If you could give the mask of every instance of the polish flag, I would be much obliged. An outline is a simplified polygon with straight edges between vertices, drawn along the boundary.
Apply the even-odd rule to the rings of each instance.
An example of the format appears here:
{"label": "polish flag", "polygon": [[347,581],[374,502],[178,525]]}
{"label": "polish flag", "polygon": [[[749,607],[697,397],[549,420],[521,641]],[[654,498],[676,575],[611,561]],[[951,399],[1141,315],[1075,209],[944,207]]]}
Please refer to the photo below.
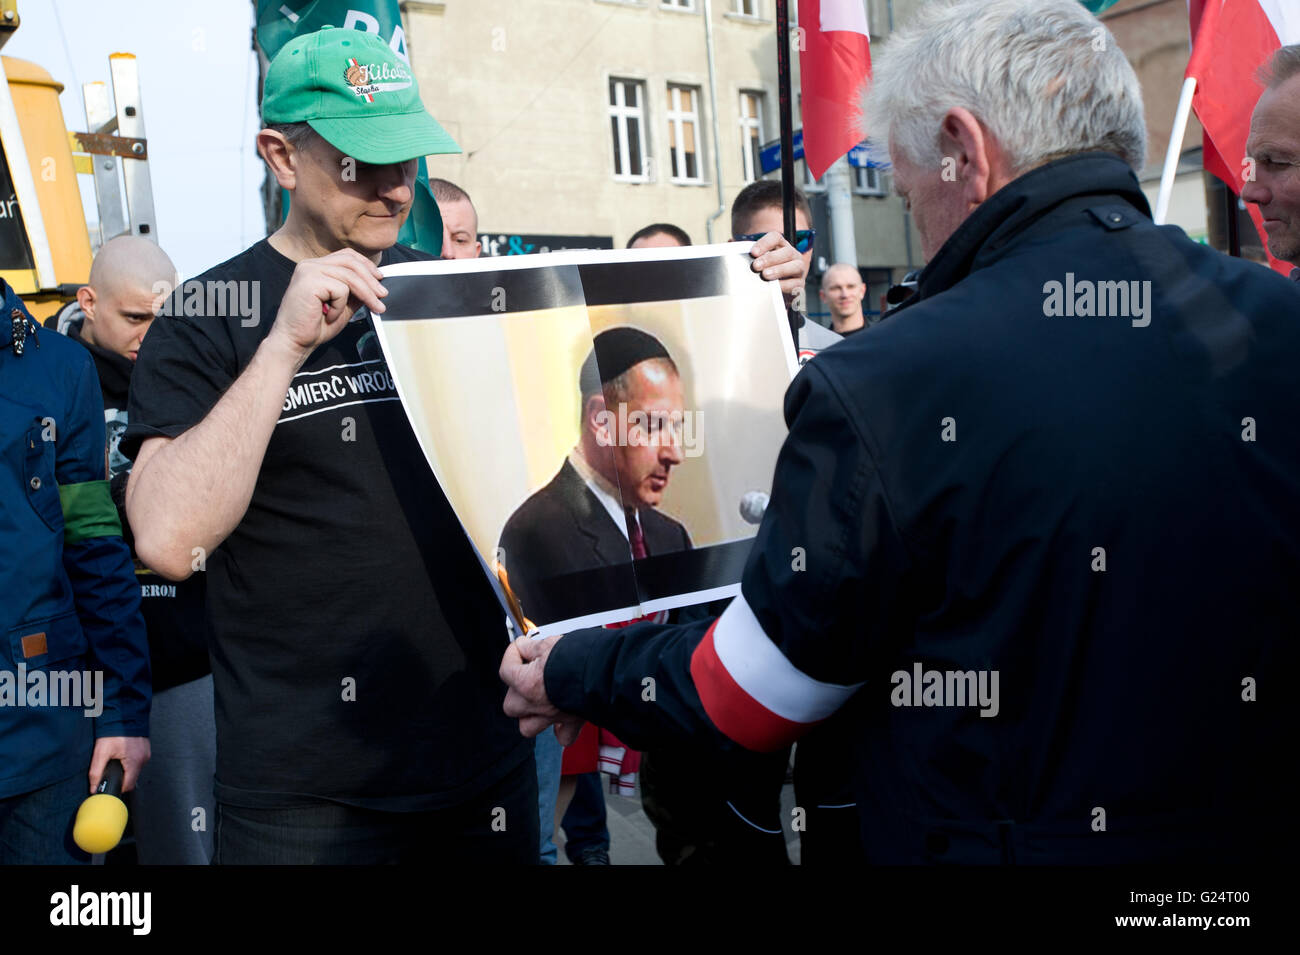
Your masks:
{"label": "polish flag", "polygon": [[[1197,80],[1192,106],[1204,128],[1204,168],[1220,178],[1239,194],[1251,164],[1246,162],[1246,146],[1252,112],[1264,88],[1256,80],[1257,71],[1278,47],[1300,42],[1300,0],[1189,0],[1190,29],[1193,40],[1192,52],[1185,76]],[[1257,206],[1247,206],[1263,242],[1267,240]],[[1270,265],[1283,274],[1288,274],[1292,266],[1269,257]]]}
{"label": "polish flag", "polygon": [[801,40],[800,63],[802,96],[803,144],[806,163],[815,178],[820,178],[829,166],[863,140],[861,96],[871,76],[868,24],[864,0],[801,0],[798,14]]}
{"label": "polish flag", "polygon": [[767,635],[742,594],[736,596],[710,628],[691,656],[690,673],[704,710],[719,731],[746,749],[768,753],[791,743],[808,728],[828,718],[860,689],[863,684],[841,685],[821,682],[799,670]]}

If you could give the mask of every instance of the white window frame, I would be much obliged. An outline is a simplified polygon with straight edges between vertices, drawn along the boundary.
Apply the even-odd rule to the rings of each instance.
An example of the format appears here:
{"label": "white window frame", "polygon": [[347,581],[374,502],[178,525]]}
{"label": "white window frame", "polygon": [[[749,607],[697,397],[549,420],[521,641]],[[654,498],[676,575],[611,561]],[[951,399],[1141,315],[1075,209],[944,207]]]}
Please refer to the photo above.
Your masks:
{"label": "white window frame", "polygon": [[[665,114],[668,122],[669,132],[668,150],[669,154],[668,171],[671,183],[695,185],[704,183],[704,157],[702,127],[698,104],[702,101],[701,90],[697,87],[686,84],[668,83],[666,88],[667,94],[667,106]],[[676,174],[674,167],[683,171],[686,167],[686,157],[684,127],[688,121],[693,127],[693,137],[695,144],[696,173],[694,177]],[[682,93],[690,93],[692,102],[696,105],[693,111],[681,109]]]}
{"label": "white window frame", "polygon": [[732,14],[736,16],[757,19],[761,18],[762,13],[761,0],[732,0]]}
{"label": "white window frame", "polygon": [[[615,103],[607,106],[609,117],[617,120],[618,138],[613,145],[618,149],[621,166],[624,172],[619,172],[617,163],[614,168],[614,180],[624,182],[649,182],[650,157],[647,146],[646,98],[648,85],[642,80],[610,76],[607,83],[606,96],[611,83],[615,88]],[[639,161],[641,173],[635,174],[625,171],[631,168],[630,138],[628,134],[628,120],[635,120],[638,124],[640,150]],[[638,88],[638,106],[626,106],[626,89],[629,85]]]}
{"label": "white window frame", "polygon": [[[887,195],[888,190],[884,175],[884,170],[878,167],[858,168],[850,166],[853,178],[852,191],[855,195],[876,197]],[[870,179],[874,179],[874,185],[870,184]]]}
{"label": "white window frame", "polygon": [[660,0],[660,7],[663,9],[686,13],[692,13],[696,12],[696,5],[695,0]]}
{"label": "white window frame", "polygon": [[[739,91],[739,124],[742,148],[741,167],[743,182],[748,183],[755,181],[763,175],[757,149],[753,148],[751,144],[755,138],[760,149],[765,140],[764,119],[764,106],[765,96],[761,90],[744,89]],[[745,99],[753,97],[756,115],[752,117],[746,116]]]}

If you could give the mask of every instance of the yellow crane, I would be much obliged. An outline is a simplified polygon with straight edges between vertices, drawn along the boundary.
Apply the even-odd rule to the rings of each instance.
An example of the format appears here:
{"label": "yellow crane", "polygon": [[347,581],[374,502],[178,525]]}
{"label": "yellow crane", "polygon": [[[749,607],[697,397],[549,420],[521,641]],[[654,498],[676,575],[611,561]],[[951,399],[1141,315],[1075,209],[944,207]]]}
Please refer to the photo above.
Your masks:
{"label": "yellow crane", "polygon": [[[157,241],[136,58],[127,52],[109,56],[112,87],[102,82],[83,84],[87,132],[69,132],[58,100],[64,86],[37,63],[0,55],[0,275],[21,295],[38,322],[57,311],[88,280],[92,256],[92,241],[77,179],[80,173],[94,178],[99,224],[93,247],[119,234],[135,234]],[[0,49],[20,25],[16,0],[0,0]]]}

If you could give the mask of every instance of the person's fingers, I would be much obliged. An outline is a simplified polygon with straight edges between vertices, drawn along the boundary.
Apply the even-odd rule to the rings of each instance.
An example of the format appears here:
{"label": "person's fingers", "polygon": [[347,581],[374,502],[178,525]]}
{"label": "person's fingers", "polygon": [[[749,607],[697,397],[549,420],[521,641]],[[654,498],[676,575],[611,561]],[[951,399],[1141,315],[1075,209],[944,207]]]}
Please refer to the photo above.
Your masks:
{"label": "person's fingers", "polygon": [[503,710],[507,716],[514,718],[522,718],[549,714],[553,711],[545,704],[540,704],[511,686],[507,693],[503,703]]}
{"label": "person's fingers", "polygon": [[143,767],[143,761],[139,758],[122,758],[124,770],[122,793],[131,792],[135,787],[141,771]]}
{"label": "person's fingers", "polygon": [[339,260],[350,263],[368,273],[377,279],[382,279],[382,273],[380,267],[370,259],[354,249],[346,248],[324,257],[325,260]]}
{"label": "person's fingers", "polygon": [[347,300],[344,295],[365,305],[375,312],[381,312],[385,309],[381,299],[388,292],[379,281],[362,269],[351,263],[338,263],[326,265],[322,263],[320,272],[334,282],[341,283],[347,293],[339,293],[335,287],[331,285],[331,305],[340,300]]}
{"label": "person's fingers", "polygon": [[97,741],[92,753],[92,758],[89,770],[89,791],[92,795],[100,782],[108,762],[112,755],[111,749],[106,745],[102,745]]}
{"label": "person's fingers", "polygon": [[534,738],[553,724],[549,717],[534,716],[520,719],[519,724],[521,734],[527,738]]}
{"label": "person's fingers", "polygon": [[795,271],[801,272],[803,268],[802,258],[792,246],[783,245],[773,250],[768,252],[754,260],[753,267],[762,274],[764,278],[773,278],[782,277]]}
{"label": "person's fingers", "polygon": [[585,721],[577,718],[571,718],[555,724],[555,733],[562,746],[572,745],[577,739]]}
{"label": "person's fingers", "polygon": [[508,645],[503,655],[498,674],[501,680],[508,685],[513,686],[515,675],[523,663],[519,650],[520,639],[516,639]]}
{"label": "person's fingers", "polygon": [[781,246],[785,241],[782,235],[778,232],[770,232],[765,234],[755,241],[750,251],[751,256],[757,258]]}
{"label": "person's fingers", "polygon": [[527,637],[516,640],[521,658],[525,662],[530,662],[538,659],[549,649],[551,638],[544,640],[539,640]]}

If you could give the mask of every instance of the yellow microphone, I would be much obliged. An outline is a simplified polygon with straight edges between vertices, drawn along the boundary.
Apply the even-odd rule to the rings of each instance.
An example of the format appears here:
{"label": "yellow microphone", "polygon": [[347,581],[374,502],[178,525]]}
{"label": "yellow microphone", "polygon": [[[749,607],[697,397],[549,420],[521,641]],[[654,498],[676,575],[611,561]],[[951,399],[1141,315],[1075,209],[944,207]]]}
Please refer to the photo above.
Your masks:
{"label": "yellow microphone", "polygon": [[77,813],[73,831],[73,839],[82,850],[93,855],[105,853],[117,846],[123,835],[128,817],[127,807],[120,797],[124,775],[124,767],[120,760],[112,759],[107,764],[102,779],[94,794],[84,800]]}

